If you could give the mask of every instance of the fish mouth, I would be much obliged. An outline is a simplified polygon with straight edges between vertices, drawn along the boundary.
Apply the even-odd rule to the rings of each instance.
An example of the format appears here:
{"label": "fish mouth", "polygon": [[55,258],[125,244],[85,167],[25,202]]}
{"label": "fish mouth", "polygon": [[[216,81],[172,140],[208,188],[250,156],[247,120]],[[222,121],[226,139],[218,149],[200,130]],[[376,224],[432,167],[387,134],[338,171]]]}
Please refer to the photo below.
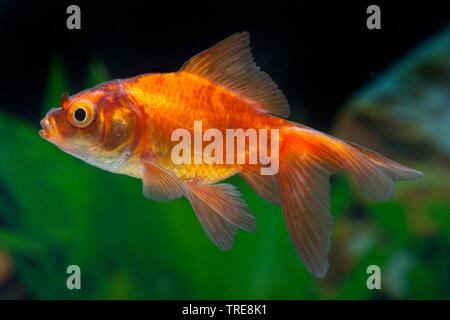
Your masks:
{"label": "fish mouth", "polygon": [[[52,115],[53,113],[60,110],[60,108],[51,108],[47,113],[45,117],[40,121],[40,124],[42,128],[43,129],[39,131],[39,135],[43,138],[47,140],[51,138],[52,132],[53,131],[57,131],[53,129],[56,128],[55,120],[53,116]],[[55,134],[58,132],[54,132]]]}
{"label": "fish mouth", "polygon": [[49,117],[46,117],[40,121],[40,124],[42,128],[43,129],[39,130],[39,134],[42,138],[47,139],[49,138],[50,134],[50,128],[49,130],[50,124],[48,118]]}
{"label": "fish mouth", "polygon": [[52,124],[50,118],[49,120],[49,116],[45,116],[45,118],[40,121],[40,124],[42,128],[39,132],[39,135],[43,138],[47,140],[51,137],[52,128]]}

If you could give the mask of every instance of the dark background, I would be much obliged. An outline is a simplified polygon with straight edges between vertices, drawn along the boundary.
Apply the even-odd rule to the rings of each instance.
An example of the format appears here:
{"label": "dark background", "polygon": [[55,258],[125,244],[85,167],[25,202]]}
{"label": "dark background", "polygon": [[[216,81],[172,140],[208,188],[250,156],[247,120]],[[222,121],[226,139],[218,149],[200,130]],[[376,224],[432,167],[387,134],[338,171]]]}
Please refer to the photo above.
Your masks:
{"label": "dark background", "polygon": [[[41,105],[47,81],[50,56],[55,53],[61,54],[68,71],[72,94],[84,89],[83,84],[87,62],[95,56],[104,61],[113,78],[124,78],[147,72],[167,72],[177,70],[185,60],[235,32],[246,30],[251,33],[253,52],[258,64],[273,77],[288,97],[294,111],[293,118],[322,130],[329,129],[335,112],[350,95],[427,37],[446,24],[450,15],[450,1],[332,1],[254,2],[210,1],[206,2],[182,1],[87,1],[7,1],[0,4],[0,56],[1,84],[0,105],[37,123],[41,115]],[[368,30],[366,26],[366,7],[371,4],[380,5],[382,14],[382,30]],[[81,30],[67,30],[66,25],[66,7],[72,3],[81,6]]]}

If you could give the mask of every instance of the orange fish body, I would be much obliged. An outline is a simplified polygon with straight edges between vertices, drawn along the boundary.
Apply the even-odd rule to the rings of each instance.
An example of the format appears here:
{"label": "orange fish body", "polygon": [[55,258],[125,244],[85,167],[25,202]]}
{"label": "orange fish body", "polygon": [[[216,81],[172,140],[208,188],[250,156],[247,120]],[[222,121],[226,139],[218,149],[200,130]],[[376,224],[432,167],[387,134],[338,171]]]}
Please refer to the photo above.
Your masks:
{"label": "orange fish body", "polygon": [[199,179],[210,183],[214,183],[224,179],[242,170],[243,165],[235,164],[190,164],[176,165],[171,160],[171,151],[177,142],[171,140],[171,133],[178,128],[185,128],[193,134],[194,130],[193,123],[201,118],[202,124],[202,129],[215,128],[225,134],[226,129],[233,128],[250,129],[270,129],[291,126],[288,121],[263,112],[252,102],[229,89],[204,78],[181,71],[176,73],[142,75],[122,82],[124,86],[146,119],[146,129],[142,137],[143,141],[142,145],[144,149],[149,150],[162,166],[173,171],[181,180]]}
{"label": "orange fish body", "polygon": [[[41,122],[41,136],[65,151],[91,164],[109,171],[129,175],[143,180],[144,195],[154,200],[167,201],[184,196],[189,200],[203,227],[213,242],[225,251],[231,248],[237,228],[253,231],[256,221],[236,188],[231,185],[217,182],[239,173],[249,185],[264,199],[282,207],[287,228],[299,255],[309,271],[320,277],[324,276],[328,267],[327,253],[329,249],[332,230],[332,217],[329,211],[329,177],[341,171],[348,172],[367,196],[376,199],[386,199],[393,194],[393,181],[417,178],[421,173],[401,165],[361,146],[346,142],[285,119],[290,112],[287,100],[274,82],[256,66],[251,55],[248,32],[235,34],[189,60],[176,73],[146,74],[127,79],[110,81],[70,97],[63,95],[60,108],[51,110]],[[240,133],[242,140],[234,140]]]}

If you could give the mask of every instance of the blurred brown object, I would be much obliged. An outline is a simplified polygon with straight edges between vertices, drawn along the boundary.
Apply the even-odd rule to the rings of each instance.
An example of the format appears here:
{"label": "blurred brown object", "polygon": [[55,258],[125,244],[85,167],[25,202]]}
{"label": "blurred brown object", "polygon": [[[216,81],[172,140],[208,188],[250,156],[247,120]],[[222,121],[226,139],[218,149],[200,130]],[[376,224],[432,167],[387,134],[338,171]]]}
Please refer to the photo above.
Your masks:
{"label": "blurred brown object", "polygon": [[0,288],[10,279],[13,273],[14,268],[12,260],[8,252],[4,249],[0,248]]}
{"label": "blurred brown object", "polygon": [[429,165],[438,164],[450,169],[450,25],[435,37],[427,41],[405,57],[391,69],[374,82],[357,94],[346,104],[338,118],[335,129],[336,135],[344,139],[359,143],[406,165],[413,166],[418,163],[425,163]]}
{"label": "blurred brown object", "polygon": [[0,247],[0,300],[10,300],[25,299],[29,298],[26,293],[26,291],[22,283],[18,281],[15,272],[15,265],[11,256],[9,252],[5,249]]}

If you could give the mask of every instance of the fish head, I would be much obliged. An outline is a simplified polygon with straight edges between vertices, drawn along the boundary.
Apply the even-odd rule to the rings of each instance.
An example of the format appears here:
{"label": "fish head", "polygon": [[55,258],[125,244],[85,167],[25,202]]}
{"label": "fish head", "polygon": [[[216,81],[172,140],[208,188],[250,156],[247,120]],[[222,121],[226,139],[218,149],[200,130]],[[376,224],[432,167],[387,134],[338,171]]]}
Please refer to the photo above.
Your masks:
{"label": "fish head", "polygon": [[140,129],[139,118],[133,103],[119,83],[108,83],[79,93],[70,97],[66,93],[62,97],[59,108],[51,108],[41,122],[42,130],[39,131],[40,136],[66,152],[95,166],[111,171],[119,167],[130,155],[137,143]]}

